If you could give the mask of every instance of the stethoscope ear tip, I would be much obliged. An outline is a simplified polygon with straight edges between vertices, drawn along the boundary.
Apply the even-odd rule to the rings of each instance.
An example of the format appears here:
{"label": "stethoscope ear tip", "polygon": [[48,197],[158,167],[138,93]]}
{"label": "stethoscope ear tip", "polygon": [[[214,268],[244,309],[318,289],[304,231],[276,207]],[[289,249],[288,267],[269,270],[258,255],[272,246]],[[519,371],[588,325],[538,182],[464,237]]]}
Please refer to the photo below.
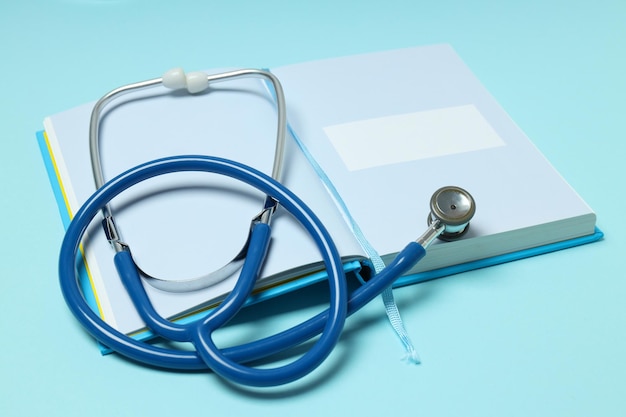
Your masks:
{"label": "stethoscope ear tip", "polygon": [[466,234],[469,228],[469,223],[475,213],[476,207],[475,201],[470,193],[461,187],[455,186],[444,186],[435,191],[430,200],[430,213],[428,217],[428,223],[430,226],[433,222],[437,221],[445,227],[444,231],[440,234],[439,238],[448,241],[457,239]]}

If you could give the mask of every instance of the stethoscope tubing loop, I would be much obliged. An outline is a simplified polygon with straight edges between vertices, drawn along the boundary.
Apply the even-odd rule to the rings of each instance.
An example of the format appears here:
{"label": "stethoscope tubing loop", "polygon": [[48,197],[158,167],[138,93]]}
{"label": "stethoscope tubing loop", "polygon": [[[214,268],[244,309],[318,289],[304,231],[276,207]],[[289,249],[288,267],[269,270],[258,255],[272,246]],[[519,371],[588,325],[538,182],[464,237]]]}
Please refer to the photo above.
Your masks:
{"label": "stethoscope tubing loop", "polygon": [[[292,212],[315,239],[324,259],[329,276],[331,299],[327,321],[320,337],[309,352],[297,360],[281,368],[284,372],[275,371],[265,370],[259,375],[257,369],[245,367],[228,359],[228,351],[220,352],[218,348],[202,355],[208,358],[214,371],[231,380],[247,385],[277,385],[297,379],[318,366],[328,355],[338,340],[346,317],[347,291],[340,258],[330,236],[316,216],[291,192],[268,176],[242,164],[220,158],[201,156],[178,156],[149,162],[129,170],[110,181],[94,193],[77,213],[67,230],[61,249],[59,269],[62,292],[72,312],[88,331],[98,340],[123,355],[140,362],[155,366],[178,369],[201,369],[207,366],[196,352],[188,352],[162,348],[137,341],[121,333],[105,323],[93,312],[84,299],[76,281],[74,266],[80,243],[89,224],[103,206],[124,190],[154,176],[183,171],[203,171],[219,173],[246,182],[278,200],[288,211]],[[203,335],[196,338],[200,346],[208,346],[213,349],[204,332],[197,332]],[[282,347],[277,345],[272,346],[273,353],[294,346],[284,342]],[[302,338],[285,338],[282,342],[294,341]]]}

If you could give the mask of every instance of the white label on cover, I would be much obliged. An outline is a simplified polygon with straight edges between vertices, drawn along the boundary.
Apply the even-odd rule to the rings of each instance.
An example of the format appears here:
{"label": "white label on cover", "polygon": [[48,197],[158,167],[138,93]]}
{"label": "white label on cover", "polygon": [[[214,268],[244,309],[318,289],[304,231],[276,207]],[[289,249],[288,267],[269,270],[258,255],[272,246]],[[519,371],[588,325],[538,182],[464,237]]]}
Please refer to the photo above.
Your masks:
{"label": "white label on cover", "polygon": [[438,157],[496,147],[505,145],[505,143],[473,105],[458,106],[364,120],[325,127],[325,133],[349,170],[353,171],[428,158]]}

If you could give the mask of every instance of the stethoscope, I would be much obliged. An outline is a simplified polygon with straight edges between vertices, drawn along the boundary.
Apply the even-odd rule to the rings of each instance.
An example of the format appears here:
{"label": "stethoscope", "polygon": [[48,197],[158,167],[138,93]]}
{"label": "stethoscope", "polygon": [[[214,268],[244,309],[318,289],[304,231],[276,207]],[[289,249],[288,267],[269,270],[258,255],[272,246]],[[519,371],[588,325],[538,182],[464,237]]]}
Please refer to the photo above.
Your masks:
{"label": "stethoscope", "polygon": [[[310,373],[326,359],[337,343],[347,317],[368,303],[409,270],[426,254],[426,249],[437,237],[452,241],[464,234],[475,211],[475,201],[468,192],[458,187],[442,187],[431,198],[427,229],[419,238],[407,245],[386,268],[349,294],[340,256],[328,232],[314,213],[295,195],[280,182],[285,143],[286,117],[284,96],[279,80],[270,72],[253,69],[246,69],[217,74],[189,73],[177,69],[168,72],[163,77],[121,87],[108,93],[97,102],[92,112],[90,128],[91,161],[97,190],[76,213],[67,230],[60,250],[59,271],[61,288],[70,310],[89,333],[109,348],[137,362],[167,369],[184,370],[209,369],[224,378],[238,384],[253,386],[276,386],[294,381]],[[271,177],[244,164],[221,158],[198,155],[176,156],[159,159],[136,166],[105,183],[99,153],[98,135],[100,115],[104,107],[115,98],[125,93],[159,85],[175,89],[186,88],[192,93],[203,92],[211,83],[248,77],[263,78],[272,85],[276,102],[278,125],[274,165]],[[254,187],[266,195],[261,212],[251,222],[249,236],[242,249],[231,262],[213,273],[186,281],[167,281],[143,276],[133,260],[129,245],[122,240],[109,203],[122,192],[147,179],[171,173],[185,171],[206,172],[230,177]],[[328,309],[292,328],[262,339],[237,346],[221,349],[213,342],[212,334],[236,315],[253,290],[268,250],[271,232],[271,218],[278,205],[290,213],[309,233],[319,250],[328,276],[330,299]],[[115,251],[114,261],[118,274],[142,320],[154,334],[175,342],[190,342],[196,350],[180,350],[158,346],[137,340],[120,332],[102,320],[85,301],[76,277],[75,265],[83,235],[98,212],[102,212],[105,234]],[[221,304],[205,316],[184,324],[165,319],[157,313],[147,294],[142,281],[166,290],[185,291],[205,287],[223,279],[237,269],[241,271],[234,288]],[[309,350],[293,362],[272,368],[255,368],[244,364],[274,355],[319,336]]]}

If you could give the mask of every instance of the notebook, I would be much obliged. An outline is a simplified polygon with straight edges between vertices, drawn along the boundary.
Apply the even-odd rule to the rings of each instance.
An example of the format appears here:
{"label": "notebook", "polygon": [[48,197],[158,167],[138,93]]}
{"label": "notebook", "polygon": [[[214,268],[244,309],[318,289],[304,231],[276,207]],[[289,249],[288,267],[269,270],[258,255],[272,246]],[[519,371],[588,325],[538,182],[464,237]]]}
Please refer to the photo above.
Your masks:
{"label": "notebook", "polygon": [[[596,227],[596,214],[551,165],[466,66],[450,45],[434,45],[329,59],[273,68],[285,91],[289,127],[283,183],[313,209],[331,233],[349,273],[368,275],[372,250],[387,261],[426,229],[431,194],[441,186],[456,185],[470,191],[478,208],[467,234],[457,242],[434,242],[425,258],[395,284],[400,286],[599,240],[603,235]],[[234,159],[267,173],[271,172],[277,116],[272,91],[261,79],[246,79],[217,84],[204,93],[191,95],[159,87],[122,96],[107,107],[101,120],[100,143],[105,177],[109,179],[140,163],[170,155],[202,154]],[[264,195],[231,179],[207,173],[176,173],[146,181],[122,194],[112,202],[116,222],[140,269],[165,280],[198,277],[225,264],[240,250],[246,238],[250,221],[262,208]],[[89,160],[88,127],[94,101],[46,118],[38,138],[65,226],[72,216],[95,189]],[[306,231],[287,213],[279,208],[273,220],[271,248],[252,303],[325,279],[320,255]],[[113,253],[96,218],[82,245],[83,266],[78,273],[85,293],[105,321],[117,329],[140,338],[150,337],[117,277],[113,263]],[[237,273],[212,287],[187,293],[171,293],[145,285],[158,313],[184,321],[216,305],[235,284]]]}

